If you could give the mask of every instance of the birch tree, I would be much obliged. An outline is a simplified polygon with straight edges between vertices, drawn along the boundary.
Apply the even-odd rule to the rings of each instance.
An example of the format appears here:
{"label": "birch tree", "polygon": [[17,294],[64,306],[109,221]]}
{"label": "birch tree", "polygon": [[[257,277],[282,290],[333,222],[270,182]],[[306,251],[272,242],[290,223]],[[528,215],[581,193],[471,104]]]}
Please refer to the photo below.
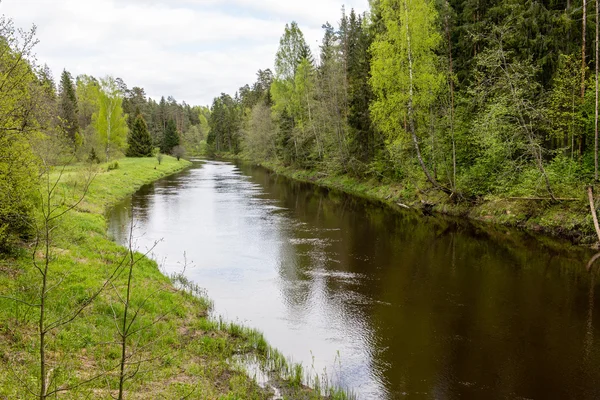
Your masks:
{"label": "birch tree", "polygon": [[380,7],[385,30],[377,35],[372,45],[371,82],[376,98],[371,107],[374,119],[382,131],[386,132],[391,138],[407,133],[410,137],[419,164],[428,181],[435,187],[451,194],[449,189],[441,185],[430,172],[422,156],[419,134],[419,119],[426,114],[435,101],[444,79],[444,74],[437,69],[435,52],[441,41],[441,35],[436,28],[437,12],[432,2],[425,0],[381,0]]}
{"label": "birch tree", "polygon": [[111,152],[120,151],[125,147],[128,130],[127,125],[127,119],[122,109],[123,95],[119,90],[117,85],[115,79],[109,76],[101,80],[101,86],[98,92],[98,98],[99,110],[93,115],[93,123],[101,143],[105,150],[106,162],[110,160]]}

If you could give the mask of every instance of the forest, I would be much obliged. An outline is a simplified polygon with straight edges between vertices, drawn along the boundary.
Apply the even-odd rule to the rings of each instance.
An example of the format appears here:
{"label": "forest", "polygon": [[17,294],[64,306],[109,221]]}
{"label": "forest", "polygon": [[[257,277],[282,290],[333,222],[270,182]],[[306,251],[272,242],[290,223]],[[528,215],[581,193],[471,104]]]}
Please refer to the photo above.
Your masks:
{"label": "forest", "polygon": [[210,152],[241,154],[257,162],[268,162],[329,174],[400,183],[407,194],[434,189],[460,201],[476,202],[487,197],[536,196],[553,201],[582,194],[598,177],[598,22],[598,2],[559,1],[421,0],[372,0],[370,12],[361,15],[343,10],[337,24],[325,23],[318,55],[312,54],[299,26],[293,22],[286,26],[277,51],[274,71],[259,70],[256,81],[243,87],[234,95],[222,94],[212,102],[208,143]]}

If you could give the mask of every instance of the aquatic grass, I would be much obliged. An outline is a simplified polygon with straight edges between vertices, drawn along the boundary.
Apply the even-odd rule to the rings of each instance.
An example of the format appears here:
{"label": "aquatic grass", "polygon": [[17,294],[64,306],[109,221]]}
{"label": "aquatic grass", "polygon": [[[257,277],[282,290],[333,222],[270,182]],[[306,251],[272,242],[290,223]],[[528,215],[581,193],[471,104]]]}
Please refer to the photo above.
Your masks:
{"label": "aquatic grass", "polygon": [[[243,344],[230,360],[232,364],[254,378],[260,386],[281,392],[286,398],[295,399],[327,399],[352,400],[358,397],[350,390],[338,387],[334,382],[329,373],[325,370],[320,374],[312,367],[309,371],[300,363],[296,363],[290,358],[285,356],[277,349],[269,345],[261,331],[232,322],[225,321],[220,315],[216,320],[220,329],[230,335],[243,339]],[[338,353],[337,361],[341,367]]]}

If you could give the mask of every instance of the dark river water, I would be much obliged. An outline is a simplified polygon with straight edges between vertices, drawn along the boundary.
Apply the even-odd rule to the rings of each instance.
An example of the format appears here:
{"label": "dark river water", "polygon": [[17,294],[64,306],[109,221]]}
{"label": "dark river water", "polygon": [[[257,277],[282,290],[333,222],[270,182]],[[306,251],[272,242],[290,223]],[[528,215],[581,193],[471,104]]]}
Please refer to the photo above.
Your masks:
{"label": "dark river water", "polygon": [[163,239],[152,252],[168,273],[181,271],[184,255],[194,264],[185,270],[186,276],[205,289],[215,305],[215,314],[260,329],[271,344],[313,373],[327,373],[333,382],[353,390],[362,399],[430,398],[435,399],[477,398],[482,399],[600,399],[600,278],[584,269],[591,252],[559,245],[547,239],[537,239],[516,230],[474,226],[464,221],[424,216],[412,211],[400,211],[334,192],[287,180],[256,167],[209,161],[195,163],[191,169],[144,187],[110,212],[109,230],[116,240],[125,244],[133,209],[138,248],[143,251],[156,240]]}

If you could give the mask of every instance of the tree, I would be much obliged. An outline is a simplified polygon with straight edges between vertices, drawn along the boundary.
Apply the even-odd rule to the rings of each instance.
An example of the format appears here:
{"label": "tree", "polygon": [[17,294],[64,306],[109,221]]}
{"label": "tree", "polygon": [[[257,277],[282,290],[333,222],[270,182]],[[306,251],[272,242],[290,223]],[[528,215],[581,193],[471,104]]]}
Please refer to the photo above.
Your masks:
{"label": "tree", "polygon": [[[489,131],[505,137],[503,146],[513,160],[523,159],[533,162],[544,182],[546,191],[552,200],[556,201],[548,173],[544,165],[544,150],[541,144],[540,126],[543,119],[542,109],[537,102],[541,91],[540,84],[535,80],[536,68],[530,61],[523,61],[514,56],[513,52],[505,51],[504,42],[510,39],[513,28],[508,26],[496,26],[490,33],[490,45],[479,54],[476,61],[478,66],[477,74],[481,77],[481,82],[485,76],[485,86],[480,85],[473,90],[482,106],[480,121],[487,125]],[[509,168],[506,173],[515,177],[516,168]],[[478,130],[484,130],[481,125]]]}
{"label": "tree", "polygon": [[211,146],[215,152],[228,151],[236,154],[239,150],[239,144],[242,116],[239,101],[226,94],[222,93],[220,97],[214,99],[210,114],[209,123],[210,131],[207,138],[207,144]]}
{"label": "tree", "polygon": [[583,12],[582,21],[582,48],[581,71],[581,95],[582,99],[585,95],[586,77],[587,62],[586,59],[586,38],[587,16],[587,0],[582,0],[582,8]]}
{"label": "tree", "polygon": [[173,147],[172,152],[172,154],[175,158],[176,156],[177,161],[180,161],[181,158],[185,156],[185,149],[184,147],[180,145],[177,145]]}
{"label": "tree", "polygon": [[419,123],[434,102],[444,77],[437,69],[435,52],[439,46],[441,37],[436,28],[437,13],[432,3],[426,0],[381,0],[380,5],[385,31],[377,35],[371,49],[373,57],[371,68],[372,77],[371,81],[376,98],[372,106],[373,115],[378,126],[392,138],[397,137],[398,133],[405,132],[409,134],[419,164],[428,181],[435,187],[450,194],[450,190],[439,184],[426,165],[422,154],[418,132],[420,128]]}
{"label": "tree", "polygon": [[317,101],[315,105],[315,116],[316,122],[312,125],[317,127],[322,137],[324,157],[329,158],[331,168],[345,170],[348,160],[347,125],[346,121],[347,115],[347,85],[346,62],[339,35],[329,23],[322,26],[325,30],[321,48],[321,61],[315,77],[315,96]]}
{"label": "tree", "polygon": [[250,116],[248,130],[245,137],[245,150],[251,158],[256,161],[262,161],[272,159],[275,155],[275,135],[276,131],[271,116],[271,111],[269,107],[263,103],[257,103],[252,109]]}
{"label": "tree", "polygon": [[104,147],[105,151],[106,161],[108,162],[112,152],[119,151],[123,149],[126,143],[127,130],[126,116],[123,112],[122,107],[122,95],[117,86],[115,79],[109,76],[101,80],[101,86],[98,94],[99,110],[94,114],[93,123],[101,143]]}
{"label": "tree", "polygon": [[28,231],[32,216],[32,206],[31,197],[37,181],[39,161],[33,152],[30,141],[41,136],[35,111],[37,107],[35,76],[29,60],[36,42],[34,29],[28,32],[22,32],[15,29],[11,20],[1,16],[0,21],[0,54],[0,222],[0,249],[10,244],[11,239]]}
{"label": "tree", "polygon": [[379,145],[376,139],[369,106],[373,100],[373,91],[369,84],[371,57],[369,51],[373,38],[367,28],[365,19],[360,17],[354,18],[354,10],[351,10],[348,29],[349,45],[346,58],[348,86],[348,124],[350,128],[351,152],[360,160],[364,162],[373,158]]}
{"label": "tree", "polygon": [[309,48],[305,40],[302,32],[295,21],[292,21],[290,25],[286,24],[284,32],[280,40],[279,48],[276,54],[275,65],[275,70],[276,78],[290,80],[294,78],[298,66],[302,60],[306,58],[312,63],[312,56]]}
{"label": "tree", "polygon": [[175,122],[173,119],[169,119],[166,125],[166,128],[164,133],[163,142],[161,147],[161,151],[166,154],[170,154],[173,148],[178,145],[180,141]]}
{"label": "tree", "polygon": [[596,81],[595,79],[596,86],[595,91],[596,97],[594,106],[595,110],[594,127],[594,179],[597,183],[598,179],[598,65],[600,58],[598,55],[598,50],[600,49],[598,44],[598,40],[600,36],[600,12],[598,9],[598,5],[599,1],[596,0],[596,38],[595,42],[596,46],[596,64],[595,62],[596,74],[595,73]]}
{"label": "tree", "polygon": [[68,71],[64,70],[62,71],[59,90],[59,116],[61,120],[61,127],[69,139],[74,143],[76,142],[76,137],[79,131],[78,108],[75,86],[72,79],[71,75]]}
{"label": "tree", "polygon": [[138,112],[128,136],[128,148],[126,154],[129,157],[148,157],[152,156],[152,144],[147,125],[142,115]]}
{"label": "tree", "polygon": [[78,115],[79,119],[78,123],[81,129],[85,131],[86,128],[92,124],[93,115],[99,110],[99,98],[100,82],[94,77],[87,75],[79,75],[76,80],[76,93],[78,100],[79,111]]}

